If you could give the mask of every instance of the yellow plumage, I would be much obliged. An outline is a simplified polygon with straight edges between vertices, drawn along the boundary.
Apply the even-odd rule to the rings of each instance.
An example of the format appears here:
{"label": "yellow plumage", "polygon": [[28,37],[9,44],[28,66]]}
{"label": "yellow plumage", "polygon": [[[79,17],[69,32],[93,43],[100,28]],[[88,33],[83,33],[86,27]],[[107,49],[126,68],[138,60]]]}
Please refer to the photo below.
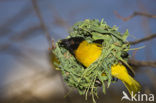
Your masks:
{"label": "yellow plumage", "polygon": [[98,59],[101,54],[102,50],[99,44],[93,43],[90,44],[86,41],[82,41],[78,47],[74,52],[77,60],[84,65],[84,66],[89,67],[90,63],[91,64]]}
{"label": "yellow plumage", "polygon": [[136,92],[140,91],[141,87],[141,85],[129,75],[127,70],[126,67],[120,64],[116,64],[118,65],[113,65],[111,68],[111,74],[115,77],[121,80],[124,84],[128,90],[131,95],[132,93],[133,90],[133,94],[138,93]]}
{"label": "yellow plumage", "polygon": [[[76,59],[85,66],[88,67],[94,62],[98,59],[101,54],[102,50],[101,45],[96,43],[88,43],[87,41],[83,41],[79,44],[78,48],[74,51]],[[121,80],[127,88],[130,94],[132,93],[133,90],[133,94],[134,94],[139,91],[140,91],[141,86],[140,85],[140,84],[129,75],[125,66],[124,66],[119,63],[120,64],[113,65],[111,68],[111,72],[112,76],[113,76]]]}

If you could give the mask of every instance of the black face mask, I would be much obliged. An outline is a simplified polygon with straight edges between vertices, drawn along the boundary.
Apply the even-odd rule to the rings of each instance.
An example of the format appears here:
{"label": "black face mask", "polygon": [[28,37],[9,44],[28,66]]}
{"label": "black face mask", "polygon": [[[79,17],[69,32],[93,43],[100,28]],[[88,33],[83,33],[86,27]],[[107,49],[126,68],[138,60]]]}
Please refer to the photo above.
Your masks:
{"label": "black face mask", "polygon": [[85,40],[83,37],[71,37],[73,38],[65,39],[61,40],[60,44],[59,42],[60,46],[61,46],[68,50],[69,50],[70,53],[74,55],[74,50],[76,50],[81,42]]}

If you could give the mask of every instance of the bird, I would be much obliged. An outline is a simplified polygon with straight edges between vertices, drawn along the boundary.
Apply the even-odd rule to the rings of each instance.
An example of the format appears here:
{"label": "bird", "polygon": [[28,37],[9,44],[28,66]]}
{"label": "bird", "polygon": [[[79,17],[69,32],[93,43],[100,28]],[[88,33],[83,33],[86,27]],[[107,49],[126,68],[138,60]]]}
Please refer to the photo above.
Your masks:
{"label": "bird", "polygon": [[[102,47],[101,43],[104,41],[102,39],[94,41],[95,42],[90,43],[87,41],[82,37],[73,37],[65,39],[64,40],[63,38],[59,44],[60,46],[65,48],[66,49],[75,57],[77,61],[85,67],[87,68],[88,67],[97,60],[100,56],[102,52]],[[140,91],[141,90],[141,86],[139,82],[138,82],[133,78],[133,74],[128,67],[124,65],[120,62],[111,66],[111,75],[116,78],[121,80],[125,86],[128,90],[130,94],[134,94]],[[124,53],[124,56],[122,53],[121,57],[125,58],[129,55],[126,53]],[[55,57],[54,61],[56,59]],[[104,73],[103,75],[105,75]]]}

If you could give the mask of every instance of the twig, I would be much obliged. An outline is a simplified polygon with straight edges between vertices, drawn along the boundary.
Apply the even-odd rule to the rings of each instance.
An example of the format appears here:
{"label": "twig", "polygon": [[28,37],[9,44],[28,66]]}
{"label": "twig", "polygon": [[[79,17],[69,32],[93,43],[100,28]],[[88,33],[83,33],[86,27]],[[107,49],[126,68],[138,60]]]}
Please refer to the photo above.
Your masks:
{"label": "twig", "polygon": [[32,35],[37,34],[33,32],[36,32],[34,31],[41,30],[41,27],[37,25],[35,26],[33,26],[24,30],[19,33],[15,33],[17,34],[12,36],[8,39],[10,40],[12,40],[3,44],[0,44],[0,52],[7,51],[5,50],[10,51],[12,50],[9,50],[14,48],[14,45],[12,45],[16,42],[20,42],[18,41],[29,39],[30,36],[33,36],[29,34],[33,34],[32,33],[34,34]]}
{"label": "twig", "polygon": [[28,17],[32,10],[28,5],[26,5],[18,12],[20,13],[18,13],[12,17],[7,20],[7,21],[0,25],[0,28],[5,28],[10,26],[10,27],[15,25],[16,24],[17,24],[22,21],[23,21],[23,19]]}
{"label": "twig", "polygon": [[130,41],[129,44],[133,45],[146,41],[156,38],[156,34],[152,34],[152,35],[147,36],[141,39],[136,40],[134,41]]}
{"label": "twig", "polygon": [[46,27],[40,12],[39,8],[37,4],[37,0],[32,0],[32,4],[37,16],[38,16],[38,17],[40,21],[40,25],[45,33],[46,38],[48,41],[51,48],[51,40],[52,42],[50,34],[48,31],[47,27]]}
{"label": "twig", "polygon": [[0,36],[7,36],[10,32],[13,33],[14,32],[11,27],[14,26],[23,21],[23,19],[27,18],[31,12],[33,10],[29,7],[28,6],[27,4],[26,6],[25,6],[21,9],[19,13],[18,13],[14,16],[10,18],[5,22],[1,24],[0,25]]}
{"label": "twig", "polygon": [[136,16],[144,16],[150,18],[156,18],[156,15],[154,15],[144,12],[133,12],[130,16],[126,17],[122,17],[117,11],[114,11],[115,15],[119,18],[124,21],[127,21],[131,19]]}
{"label": "twig", "polygon": [[53,18],[53,25],[54,23],[56,27],[57,26],[63,27],[68,30],[70,26],[68,22],[66,22],[68,21],[61,17],[61,16],[53,4],[51,8],[53,15],[52,14]]}
{"label": "twig", "polygon": [[[33,26],[32,26],[28,28],[27,28],[20,32],[15,34],[16,35],[11,36],[11,38],[9,38],[15,42],[27,39],[29,39],[29,37],[31,37],[35,35],[38,35],[40,33],[33,33],[37,31],[37,30],[41,30],[41,26],[37,25]],[[33,35],[32,36],[32,34],[33,34]]]}
{"label": "twig", "polygon": [[0,52],[3,51],[4,51],[11,47],[11,43],[4,43],[6,44],[1,44],[0,47]]}
{"label": "twig", "polygon": [[156,61],[140,61],[132,59],[131,59],[127,62],[131,65],[137,67],[151,67],[156,68]]}

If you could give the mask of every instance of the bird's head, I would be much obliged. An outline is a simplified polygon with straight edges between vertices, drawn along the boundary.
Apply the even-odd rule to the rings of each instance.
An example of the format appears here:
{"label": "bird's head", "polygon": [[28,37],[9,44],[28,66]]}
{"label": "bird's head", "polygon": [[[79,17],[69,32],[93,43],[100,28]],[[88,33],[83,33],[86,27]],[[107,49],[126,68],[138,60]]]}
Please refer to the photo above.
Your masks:
{"label": "bird's head", "polygon": [[78,47],[81,42],[85,40],[83,37],[71,37],[73,38],[63,39],[61,40],[60,45],[61,46],[68,50],[69,50],[69,51],[72,55],[73,53]]}

